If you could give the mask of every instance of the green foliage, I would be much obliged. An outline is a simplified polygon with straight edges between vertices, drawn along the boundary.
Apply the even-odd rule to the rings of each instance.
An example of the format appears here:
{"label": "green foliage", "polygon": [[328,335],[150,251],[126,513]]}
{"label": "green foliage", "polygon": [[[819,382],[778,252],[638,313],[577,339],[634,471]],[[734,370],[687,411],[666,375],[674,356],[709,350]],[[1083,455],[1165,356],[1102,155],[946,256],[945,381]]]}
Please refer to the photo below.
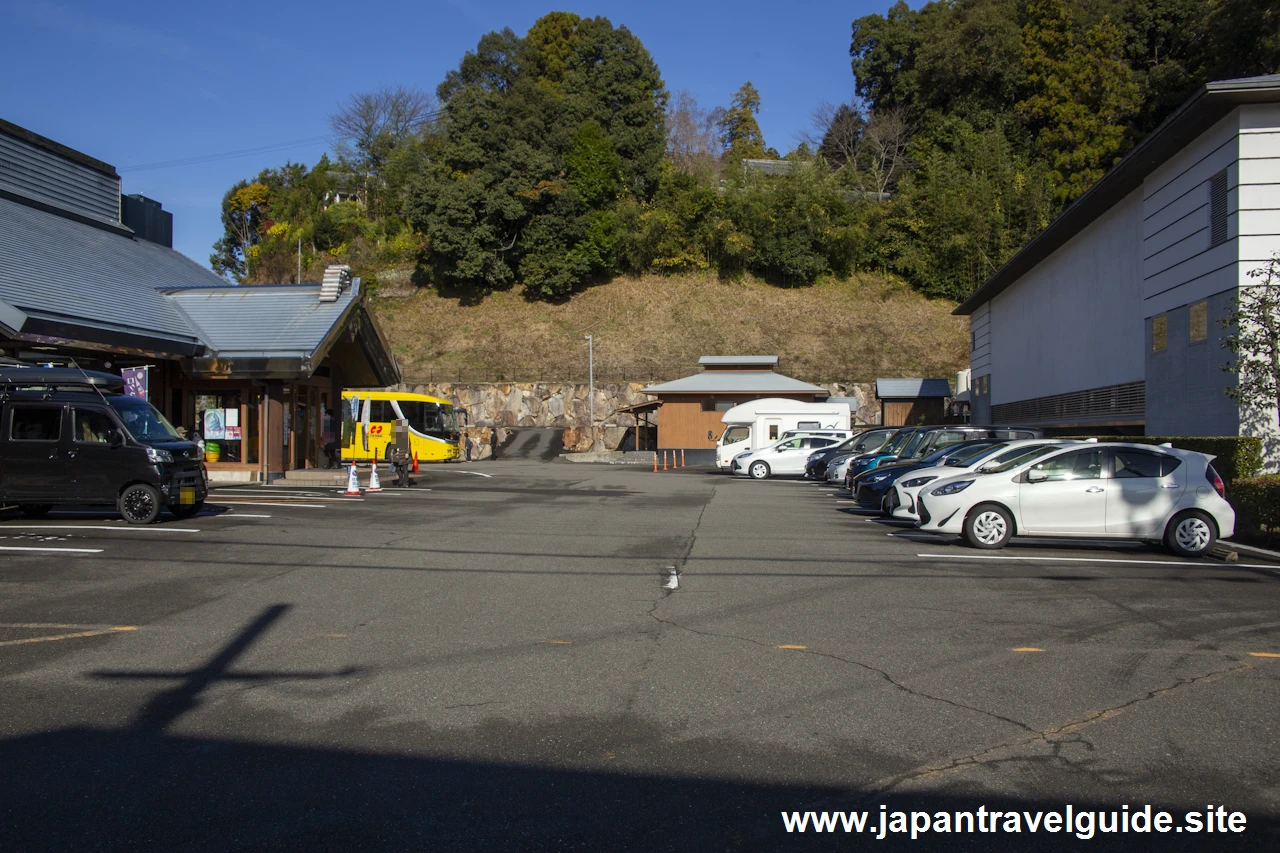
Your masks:
{"label": "green foliage", "polygon": [[1252,477],[1260,471],[1264,463],[1262,439],[1254,436],[1182,436],[1178,437],[1156,436],[1070,436],[1074,438],[1096,437],[1100,442],[1121,442],[1156,445],[1168,443],[1177,448],[1203,453],[1216,457],[1212,464],[1230,490],[1234,483],[1244,478]]}
{"label": "green foliage", "polygon": [[764,159],[767,153],[762,133],[755,117],[761,106],[760,94],[748,80],[735,94],[728,109],[724,111],[718,123],[721,142],[725,149],[725,159],[730,163],[738,163],[744,159]]}
{"label": "green foliage", "polygon": [[1280,532],[1280,473],[1256,477],[1242,478],[1233,481],[1226,497],[1237,513],[1236,526],[1237,535],[1262,535],[1262,529],[1266,528],[1266,538],[1268,542]]}
{"label": "green foliage", "polygon": [[1102,176],[1130,146],[1130,130],[1126,122],[1138,109],[1139,87],[1123,57],[1119,31],[1107,16],[1078,39],[1073,31],[1071,11],[1065,0],[1028,0],[1023,31],[1023,60],[1028,94],[1016,107],[1026,118],[1028,128],[1037,136],[1036,149],[1048,166],[1056,202],[1065,203],[1077,197]]}
{"label": "green foliage", "polygon": [[1235,374],[1236,386],[1226,389],[1226,394],[1243,408],[1262,411],[1275,410],[1280,418],[1280,254],[1276,254],[1266,265],[1249,271],[1248,275],[1254,282],[1240,289],[1235,306],[1221,322],[1227,333],[1221,345],[1232,353],[1234,360],[1222,366],[1223,371]]}

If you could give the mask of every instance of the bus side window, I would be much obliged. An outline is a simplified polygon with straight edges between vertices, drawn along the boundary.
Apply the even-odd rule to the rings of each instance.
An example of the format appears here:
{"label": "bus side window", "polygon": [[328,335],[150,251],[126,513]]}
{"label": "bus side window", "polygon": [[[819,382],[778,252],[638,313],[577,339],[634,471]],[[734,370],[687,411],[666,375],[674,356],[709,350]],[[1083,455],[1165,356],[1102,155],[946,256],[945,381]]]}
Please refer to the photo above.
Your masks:
{"label": "bus side window", "polygon": [[372,423],[391,423],[398,419],[393,409],[390,401],[384,400],[370,400],[371,410],[369,421]]}

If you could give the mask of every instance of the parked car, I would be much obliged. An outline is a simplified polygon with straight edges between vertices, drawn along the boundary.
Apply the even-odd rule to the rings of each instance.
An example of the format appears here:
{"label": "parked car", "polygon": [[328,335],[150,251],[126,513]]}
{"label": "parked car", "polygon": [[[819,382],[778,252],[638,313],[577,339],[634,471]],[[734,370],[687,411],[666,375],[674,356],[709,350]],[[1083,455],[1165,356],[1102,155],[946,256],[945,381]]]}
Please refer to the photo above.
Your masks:
{"label": "parked car", "polygon": [[891,493],[887,497],[892,516],[904,520],[917,521],[915,500],[918,493],[930,483],[942,478],[954,477],[965,471],[980,471],[987,464],[998,465],[1033,453],[1046,446],[1059,446],[1079,443],[1079,440],[1059,439],[1028,439],[994,444],[967,458],[949,458],[940,466],[922,468],[896,480]]}
{"label": "parked car", "polygon": [[854,480],[852,491],[854,499],[864,507],[879,509],[885,515],[891,515],[892,509],[889,499],[893,491],[894,484],[902,478],[922,469],[945,465],[951,460],[963,460],[983,454],[1002,443],[994,439],[981,439],[947,446],[919,459],[902,460],[886,464],[865,472]]}
{"label": "parked car", "polygon": [[897,460],[920,458],[934,451],[953,444],[984,438],[1011,440],[1043,437],[1043,431],[1037,428],[971,425],[954,425],[950,426],[924,426],[916,428],[914,433],[890,453],[881,450],[874,457],[860,459],[850,467],[846,474],[846,487],[852,489],[852,480],[863,472]]}
{"label": "parked car", "polygon": [[42,517],[56,505],[115,505],[128,523],[151,524],[165,508],[180,519],[199,512],[207,493],[206,476],[199,447],[181,438],[167,420],[144,399],[124,395],[121,376],[66,368],[0,367],[0,504],[16,504],[26,517]]}
{"label": "parked car", "polygon": [[805,477],[825,480],[829,463],[839,456],[848,457],[878,450],[897,431],[895,427],[869,429],[853,435],[836,445],[816,451],[810,455],[806,463]]}
{"label": "parked car", "polygon": [[756,451],[746,452],[734,458],[731,470],[736,476],[749,476],[754,479],[766,479],[772,476],[798,476],[803,473],[805,461],[811,451],[836,444],[838,439],[822,436],[798,436],[774,444]]}
{"label": "parked car", "polygon": [[1182,557],[1199,557],[1207,553],[1218,539],[1234,533],[1235,513],[1225,499],[1224,483],[1211,464],[1213,456],[1163,445],[1155,446],[1122,443],[1090,443],[1086,445],[1047,446],[1032,458],[1024,458],[935,481],[917,498],[918,528],[928,532],[961,534],[972,546],[988,550],[1003,547],[1014,535],[1129,539],[1161,543]]}

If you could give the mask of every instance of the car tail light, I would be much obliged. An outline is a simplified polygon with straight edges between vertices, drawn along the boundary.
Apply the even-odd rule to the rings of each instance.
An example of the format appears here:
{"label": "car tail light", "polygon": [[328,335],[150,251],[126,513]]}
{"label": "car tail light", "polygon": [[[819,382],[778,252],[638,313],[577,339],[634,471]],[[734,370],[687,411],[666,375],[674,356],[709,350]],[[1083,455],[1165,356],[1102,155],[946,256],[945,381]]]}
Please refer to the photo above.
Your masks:
{"label": "car tail light", "polygon": [[1213,487],[1220,497],[1225,498],[1225,485],[1223,480],[1213,467],[1210,465],[1207,472],[1211,479]]}

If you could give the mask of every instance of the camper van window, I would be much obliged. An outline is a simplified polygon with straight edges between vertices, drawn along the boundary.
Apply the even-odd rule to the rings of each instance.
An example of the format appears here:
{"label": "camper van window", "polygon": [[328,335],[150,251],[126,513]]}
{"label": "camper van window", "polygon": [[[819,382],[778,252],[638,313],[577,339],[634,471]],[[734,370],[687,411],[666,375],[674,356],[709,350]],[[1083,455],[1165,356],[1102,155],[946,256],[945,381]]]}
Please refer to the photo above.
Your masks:
{"label": "camper van window", "polygon": [[769,424],[769,441],[776,441],[778,437],[778,424]]}
{"label": "camper van window", "polygon": [[811,422],[799,422],[797,425],[797,430],[816,430],[821,429],[821,422],[813,421]]}

